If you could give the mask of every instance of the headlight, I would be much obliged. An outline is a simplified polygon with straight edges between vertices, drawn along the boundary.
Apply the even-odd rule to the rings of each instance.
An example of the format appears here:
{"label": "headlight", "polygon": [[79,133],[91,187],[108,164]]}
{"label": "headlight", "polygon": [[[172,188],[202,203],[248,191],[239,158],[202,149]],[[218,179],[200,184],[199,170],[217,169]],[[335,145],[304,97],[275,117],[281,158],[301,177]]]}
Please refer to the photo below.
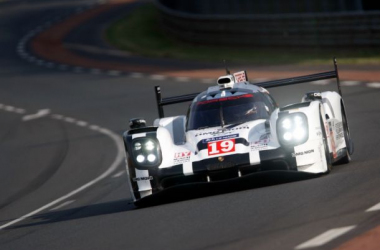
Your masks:
{"label": "headlight", "polygon": [[145,144],[145,149],[149,151],[152,151],[155,147],[155,146],[153,142],[149,140],[149,142],[148,140]]}
{"label": "headlight", "polygon": [[295,146],[303,143],[308,140],[308,123],[306,115],[302,113],[293,113],[279,118],[277,124],[277,134],[280,144],[286,146]]}
{"label": "headlight", "polygon": [[132,155],[133,159],[137,166],[148,167],[158,167],[161,163],[162,159],[160,146],[158,140],[154,138],[138,138],[132,141]]}
{"label": "headlight", "polygon": [[142,163],[145,161],[145,157],[142,155],[138,155],[136,158],[137,162]]}
{"label": "headlight", "polygon": [[141,143],[140,142],[136,142],[135,144],[134,142],[134,149],[137,151],[141,149]]}
{"label": "headlight", "polygon": [[154,162],[156,160],[156,156],[154,154],[150,154],[150,156],[149,154],[147,158],[149,162]]}

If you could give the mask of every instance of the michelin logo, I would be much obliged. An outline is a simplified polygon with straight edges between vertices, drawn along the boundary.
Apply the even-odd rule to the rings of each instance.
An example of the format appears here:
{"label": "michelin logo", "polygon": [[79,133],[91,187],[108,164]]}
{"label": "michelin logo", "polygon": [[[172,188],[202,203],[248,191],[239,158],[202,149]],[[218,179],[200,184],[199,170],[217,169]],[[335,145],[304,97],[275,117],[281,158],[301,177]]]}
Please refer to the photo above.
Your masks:
{"label": "michelin logo", "polygon": [[148,181],[146,180],[150,181],[153,180],[153,177],[151,176],[147,177],[139,177],[133,178],[134,183],[135,182],[142,181]]}
{"label": "michelin logo", "polygon": [[233,135],[229,135],[216,137],[204,139],[203,138],[202,143],[206,143],[214,141],[217,141],[229,139],[238,138],[239,136],[239,134],[231,134]]}
{"label": "michelin logo", "polygon": [[292,153],[292,157],[295,157],[309,154],[314,153],[314,149],[310,149],[312,150],[303,151],[305,152]]}

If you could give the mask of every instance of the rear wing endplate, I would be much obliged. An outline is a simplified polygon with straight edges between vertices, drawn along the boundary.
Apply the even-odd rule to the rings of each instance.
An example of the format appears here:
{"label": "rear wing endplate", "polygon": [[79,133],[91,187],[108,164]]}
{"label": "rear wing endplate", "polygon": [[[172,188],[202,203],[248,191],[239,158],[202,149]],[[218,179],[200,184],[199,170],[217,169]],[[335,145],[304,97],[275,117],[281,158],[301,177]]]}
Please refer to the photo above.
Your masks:
{"label": "rear wing endplate", "polygon": [[[332,71],[315,74],[303,76],[283,79],[257,83],[254,85],[265,88],[270,88],[290,85],[303,83],[316,81],[329,79],[336,78],[337,82],[338,92],[342,97],[342,93],[340,83],[336,58],[334,58],[334,71]],[[164,113],[163,106],[174,104],[191,101],[200,93],[196,93],[184,95],[165,98],[162,98],[161,94],[161,90],[160,86],[155,86],[155,92],[159,118],[164,118]]]}
{"label": "rear wing endplate", "polygon": [[178,96],[171,97],[165,98],[162,99],[161,94],[161,90],[160,86],[155,86],[155,92],[158,110],[159,118],[163,118],[164,117],[164,113],[163,106],[174,104],[191,101],[200,93],[196,93]]}

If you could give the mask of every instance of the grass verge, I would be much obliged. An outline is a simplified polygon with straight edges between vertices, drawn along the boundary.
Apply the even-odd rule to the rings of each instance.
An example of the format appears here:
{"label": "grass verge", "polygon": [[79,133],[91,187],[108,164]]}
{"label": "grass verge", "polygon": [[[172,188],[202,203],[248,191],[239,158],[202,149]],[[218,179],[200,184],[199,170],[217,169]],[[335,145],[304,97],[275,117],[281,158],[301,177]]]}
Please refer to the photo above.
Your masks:
{"label": "grass verge", "polygon": [[212,62],[220,62],[224,59],[235,63],[264,64],[270,65],[287,64],[315,65],[326,64],[331,64],[331,57],[336,56],[339,60],[339,64],[347,64],[360,65],[371,64],[380,65],[380,48],[362,48],[352,49],[338,48],[334,49],[290,48],[242,48],[219,46],[196,45],[177,40],[164,32],[160,27],[158,10],[151,4],[147,4],[139,7],[130,15],[115,22],[106,31],[106,36],[110,44],[120,49],[144,56],[153,57],[175,58],[179,59]]}

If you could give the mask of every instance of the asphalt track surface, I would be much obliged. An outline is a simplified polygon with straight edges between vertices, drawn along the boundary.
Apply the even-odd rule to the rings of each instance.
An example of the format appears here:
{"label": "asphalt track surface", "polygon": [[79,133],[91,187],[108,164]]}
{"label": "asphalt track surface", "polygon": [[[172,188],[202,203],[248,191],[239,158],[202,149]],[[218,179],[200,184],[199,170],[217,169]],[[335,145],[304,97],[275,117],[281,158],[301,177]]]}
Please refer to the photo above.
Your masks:
{"label": "asphalt track surface", "polygon": [[[292,249],[329,230],[343,228],[348,232],[323,244],[315,249],[333,249],[380,224],[380,212],[367,210],[380,202],[380,169],[379,165],[380,127],[380,88],[369,88],[364,84],[342,87],[352,136],[355,143],[355,153],[351,164],[336,166],[329,175],[288,183],[255,187],[241,191],[232,189],[227,192],[145,208],[137,209],[132,204],[126,179],[124,162],[118,161],[118,146],[113,134],[120,135],[127,127],[129,117],[144,116],[150,124],[156,116],[153,86],[161,84],[164,96],[198,92],[211,85],[195,81],[181,82],[170,80],[159,81],[148,78],[137,78],[79,73],[50,69],[31,64],[19,57],[16,51],[16,44],[29,30],[58,15],[69,13],[91,1],[9,1],[0,3],[0,139],[0,227],[61,198],[107,173],[93,185],[53,204],[35,214],[0,230],[0,250],[17,249]],[[284,87],[271,90],[272,95],[283,105],[300,100],[301,96],[309,90],[336,90],[333,84],[319,85],[305,84],[294,87]],[[185,113],[187,104],[170,107],[167,115]],[[279,183],[292,179],[283,178]]]}

